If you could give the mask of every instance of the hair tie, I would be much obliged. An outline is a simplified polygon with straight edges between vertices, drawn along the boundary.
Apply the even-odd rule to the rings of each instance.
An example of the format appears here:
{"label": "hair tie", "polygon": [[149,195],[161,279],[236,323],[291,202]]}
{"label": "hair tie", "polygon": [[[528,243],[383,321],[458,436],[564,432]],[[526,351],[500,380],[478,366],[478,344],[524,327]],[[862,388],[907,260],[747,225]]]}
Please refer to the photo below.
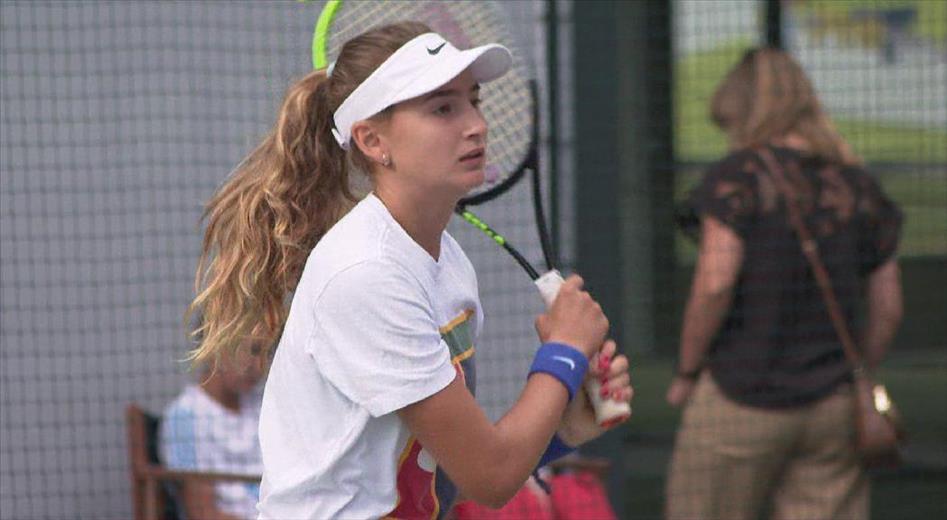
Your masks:
{"label": "hair tie", "polygon": [[327,66],[326,71],[326,76],[330,78],[332,74],[336,64],[336,61],[333,61]]}

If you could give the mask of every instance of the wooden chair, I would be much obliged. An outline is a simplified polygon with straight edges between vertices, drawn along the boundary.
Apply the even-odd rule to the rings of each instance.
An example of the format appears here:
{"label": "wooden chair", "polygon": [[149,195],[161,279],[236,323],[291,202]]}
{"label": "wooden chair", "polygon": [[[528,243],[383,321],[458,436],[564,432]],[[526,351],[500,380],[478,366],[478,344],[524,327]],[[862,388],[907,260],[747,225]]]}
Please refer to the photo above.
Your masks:
{"label": "wooden chair", "polygon": [[[132,494],[135,520],[177,520],[182,518],[180,506],[171,492],[176,484],[189,481],[226,481],[260,483],[261,476],[254,475],[167,469],[160,461],[158,446],[158,434],[161,418],[148,412],[133,402],[126,407],[126,424]],[[603,481],[609,470],[610,462],[605,459],[570,456],[550,463],[550,468],[556,473],[567,471],[590,471]]]}
{"label": "wooden chair", "polygon": [[176,485],[189,481],[236,482],[260,483],[261,476],[229,473],[179,470],[168,469],[160,461],[158,446],[158,434],[160,423],[160,417],[149,413],[133,402],[126,407],[126,426],[132,494],[135,520],[176,520],[181,518],[181,507],[174,498],[172,491]]}

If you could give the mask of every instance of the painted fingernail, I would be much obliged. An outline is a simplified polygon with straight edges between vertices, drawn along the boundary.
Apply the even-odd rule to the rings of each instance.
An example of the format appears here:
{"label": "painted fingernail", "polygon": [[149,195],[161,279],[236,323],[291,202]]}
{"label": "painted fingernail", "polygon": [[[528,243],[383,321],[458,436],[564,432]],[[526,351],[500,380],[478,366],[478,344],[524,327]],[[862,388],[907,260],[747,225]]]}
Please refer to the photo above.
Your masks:
{"label": "painted fingernail", "polygon": [[609,391],[608,387],[604,384],[603,384],[600,390],[600,396],[604,398],[608,397]]}
{"label": "painted fingernail", "polygon": [[610,365],[610,358],[604,355],[599,358],[598,363],[598,370],[601,372],[606,372]]}

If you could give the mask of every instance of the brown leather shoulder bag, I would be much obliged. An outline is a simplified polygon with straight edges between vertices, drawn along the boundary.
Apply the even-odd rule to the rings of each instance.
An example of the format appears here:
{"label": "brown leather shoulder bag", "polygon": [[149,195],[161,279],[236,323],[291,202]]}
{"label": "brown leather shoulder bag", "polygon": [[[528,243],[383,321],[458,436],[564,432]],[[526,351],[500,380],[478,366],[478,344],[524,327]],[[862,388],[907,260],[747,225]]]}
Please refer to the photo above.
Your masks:
{"label": "brown leather shoulder bag", "polygon": [[875,383],[865,367],[865,363],[857,350],[835,294],[829,275],[819,255],[817,243],[803,222],[796,193],[773,154],[767,148],[758,148],[757,152],[785,199],[789,219],[819,287],[834,328],[839,338],[846,356],[853,368],[855,401],[854,406],[854,418],[856,433],[856,449],[867,467],[895,467],[901,464],[901,446],[906,438],[899,412],[883,385]]}

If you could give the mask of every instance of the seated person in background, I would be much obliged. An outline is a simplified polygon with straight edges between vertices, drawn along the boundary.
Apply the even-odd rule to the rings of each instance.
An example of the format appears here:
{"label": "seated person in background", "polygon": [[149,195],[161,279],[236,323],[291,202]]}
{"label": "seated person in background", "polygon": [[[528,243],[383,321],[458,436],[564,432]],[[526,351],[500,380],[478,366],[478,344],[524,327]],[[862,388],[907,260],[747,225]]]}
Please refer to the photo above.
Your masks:
{"label": "seated person in background", "polygon": [[[217,367],[205,366],[200,369],[200,384],[190,383],[165,410],[159,434],[161,456],[167,467],[174,469],[250,474],[262,474],[262,466],[258,430],[262,392],[261,380],[264,373],[264,361],[258,346],[247,346],[230,359],[221,359]],[[259,484],[242,482],[215,482],[189,481],[180,485],[179,492],[180,501],[187,519],[222,519],[257,518],[256,506],[259,496]]]}

